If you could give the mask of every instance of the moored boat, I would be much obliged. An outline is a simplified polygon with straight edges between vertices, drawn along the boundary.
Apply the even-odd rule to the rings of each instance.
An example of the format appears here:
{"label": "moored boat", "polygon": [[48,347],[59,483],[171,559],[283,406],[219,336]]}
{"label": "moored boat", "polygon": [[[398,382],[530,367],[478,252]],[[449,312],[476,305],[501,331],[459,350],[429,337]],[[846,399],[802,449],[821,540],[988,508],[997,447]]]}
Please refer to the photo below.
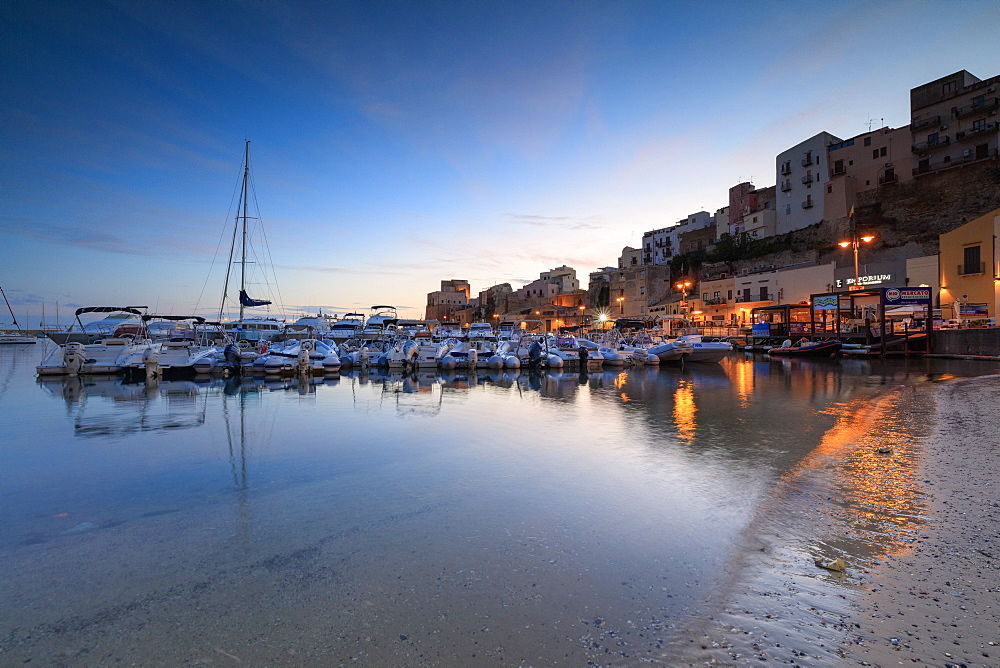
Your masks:
{"label": "moored boat", "polygon": [[843,346],[843,342],[835,340],[806,343],[799,345],[792,345],[772,348],[766,352],[772,356],[795,357],[827,357],[832,356],[839,352]]}

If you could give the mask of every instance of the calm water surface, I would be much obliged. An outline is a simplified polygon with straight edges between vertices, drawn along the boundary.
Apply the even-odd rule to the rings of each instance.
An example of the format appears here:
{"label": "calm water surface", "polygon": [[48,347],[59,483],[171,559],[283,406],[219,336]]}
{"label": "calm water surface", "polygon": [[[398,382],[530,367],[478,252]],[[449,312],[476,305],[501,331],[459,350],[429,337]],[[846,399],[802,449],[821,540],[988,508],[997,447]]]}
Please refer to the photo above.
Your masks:
{"label": "calm water surface", "polygon": [[429,665],[630,663],[649,658],[667,660],[685,631],[733,586],[730,566],[747,547],[747,529],[764,508],[794,525],[795,509],[776,503],[775,491],[803,472],[844,425],[855,424],[887,392],[944,378],[997,372],[997,365],[939,361],[771,360],[736,354],[721,364],[580,374],[423,374],[413,377],[374,371],[307,380],[244,379],[124,385],[118,378],[35,380],[43,345],[0,349],[0,412],[4,427],[0,461],[0,662],[139,663]]}

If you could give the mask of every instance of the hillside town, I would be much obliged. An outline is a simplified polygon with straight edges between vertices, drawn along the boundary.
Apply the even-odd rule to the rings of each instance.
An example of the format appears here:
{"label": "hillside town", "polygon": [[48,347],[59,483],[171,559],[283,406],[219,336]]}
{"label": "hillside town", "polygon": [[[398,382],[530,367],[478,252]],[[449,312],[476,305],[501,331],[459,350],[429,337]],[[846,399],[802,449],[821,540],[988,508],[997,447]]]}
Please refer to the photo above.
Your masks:
{"label": "hillside town", "polygon": [[575,269],[565,265],[542,271],[537,279],[517,288],[505,283],[485,287],[475,296],[467,279],[443,279],[439,290],[428,293],[425,318],[460,323],[539,320],[547,331],[578,325],[591,326],[618,318],[654,319],[664,315],[683,315],[701,327],[740,329],[748,327],[751,309],[786,304],[809,304],[812,295],[887,287],[929,287],[942,318],[957,325],[995,324],[1000,301],[998,236],[1000,232],[1000,168],[997,155],[1000,120],[1000,74],[983,80],[963,69],[910,90],[910,123],[899,127],[880,127],[846,139],[823,130],[775,155],[774,185],[762,187],[748,181],[736,184],[719,197],[725,204],[713,212],[699,211],[669,225],[645,232],[635,247],[625,246],[613,264],[589,272],[587,288],[582,288]]}

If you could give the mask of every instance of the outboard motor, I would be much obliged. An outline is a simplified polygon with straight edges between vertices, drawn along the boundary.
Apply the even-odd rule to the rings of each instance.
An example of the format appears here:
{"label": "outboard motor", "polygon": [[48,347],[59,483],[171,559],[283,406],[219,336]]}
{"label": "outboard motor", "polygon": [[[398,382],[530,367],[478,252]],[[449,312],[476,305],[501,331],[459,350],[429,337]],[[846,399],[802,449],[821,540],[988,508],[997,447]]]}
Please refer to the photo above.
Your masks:
{"label": "outboard motor", "polygon": [[579,351],[579,355],[580,369],[581,373],[586,374],[588,365],[589,352],[587,348],[583,346],[580,346]]}
{"label": "outboard motor", "polygon": [[66,344],[63,355],[63,359],[66,370],[69,375],[74,376],[80,373],[86,361],[84,344],[71,342]]}
{"label": "outboard motor", "polygon": [[232,368],[234,373],[239,374],[242,372],[242,359],[240,349],[237,345],[231,343],[226,345],[223,352],[225,360]]}
{"label": "outboard motor", "polygon": [[311,372],[311,363],[310,354],[313,350],[315,344],[313,340],[306,340],[301,342],[299,352],[297,359],[297,366],[298,372],[303,374]]}
{"label": "outboard motor", "polygon": [[148,348],[143,353],[143,363],[145,370],[147,380],[159,378],[162,372],[159,363],[159,351],[152,348]]}
{"label": "outboard motor", "polygon": [[543,346],[537,341],[535,341],[530,344],[528,351],[529,366],[535,366],[539,365],[543,357]]}

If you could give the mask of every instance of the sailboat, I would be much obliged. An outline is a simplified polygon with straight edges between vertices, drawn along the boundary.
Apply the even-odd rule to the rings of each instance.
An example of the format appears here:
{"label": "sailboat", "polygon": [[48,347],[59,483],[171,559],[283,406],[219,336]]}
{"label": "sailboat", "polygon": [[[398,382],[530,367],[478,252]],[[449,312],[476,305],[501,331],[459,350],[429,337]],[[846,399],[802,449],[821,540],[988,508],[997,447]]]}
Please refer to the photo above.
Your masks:
{"label": "sailboat", "polygon": [[37,342],[37,338],[27,335],[20,326],[6,297],[0,286],[0,295],[2,295],[10,313],[15,327],[17,328],[17,332],[0,332],[0,344],[33,344]]}
{"label": "sailboat", "polygon": [[269,305],[272,301],[265,299],[254,299],[247,291],[247,264],[253,264],[253,259],[246,257],[249,249],[250,234],[246,223],[253,218],[248,212],[250,196],[250,140],[246,144],[243,162],[243,183],[236,209],[236,224],[233,229],[233,241],[229,251],[229,263],[226,269],[226,278],[222,293],[222,301],[219,307],[219,322],[223,319],[236,252],[239,247],[240,285],[240,314],[237,320],[226,323],[224,333],[232,345],[227,347],[226,359],[236,365],[238,355],[240,364],[247,364],[253,361],[259,353],[263,353],[269,342],[282,334],[283,324],[276,319],[255,316],[247,317],[246,309]]}

